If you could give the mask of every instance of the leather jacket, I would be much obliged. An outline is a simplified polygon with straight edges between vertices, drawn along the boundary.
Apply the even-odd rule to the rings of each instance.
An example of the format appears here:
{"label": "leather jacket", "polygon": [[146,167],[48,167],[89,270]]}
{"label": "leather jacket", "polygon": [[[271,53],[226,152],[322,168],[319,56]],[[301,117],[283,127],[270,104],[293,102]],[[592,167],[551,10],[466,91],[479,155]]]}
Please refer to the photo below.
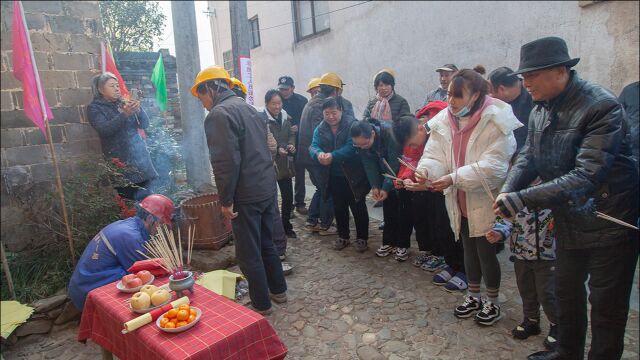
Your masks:
{"label": "leather jacket", "polygon": [[[557,247],[563,249],[579,249],[612,246],[630,239],[629,229],[596,217],[595,210],[632,224],[636,224],[638,213],[638,169],[631,156],[631,149],[626,136],[628,131],[621,104],[609,90],[579,78],[575,71],[571,71],[569,83],[563,92],[548,103],[537,103],[530,115],[527,140],[504,184],[501,192],[519,192],[526,206],[533,209],[551,209],[556,219]],[[537,186],[527,187],[538,176],[544,181]]]}

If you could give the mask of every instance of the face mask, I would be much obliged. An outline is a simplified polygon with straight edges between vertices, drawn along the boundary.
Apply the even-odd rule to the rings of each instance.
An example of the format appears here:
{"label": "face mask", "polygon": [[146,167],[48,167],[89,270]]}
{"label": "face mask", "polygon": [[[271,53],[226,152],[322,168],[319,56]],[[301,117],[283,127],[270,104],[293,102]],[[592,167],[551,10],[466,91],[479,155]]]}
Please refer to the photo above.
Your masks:
{"label": "face mask", "polygon": [[461,110],[456,113],[453,112],[451,106],[452,105],[448,105],[449,110],[454,116],[459,117],[464,117],[468,115],[470,111],[469,105],[473,103],[476,100],[472,100],[468,103],[470,104],[465,105]]}

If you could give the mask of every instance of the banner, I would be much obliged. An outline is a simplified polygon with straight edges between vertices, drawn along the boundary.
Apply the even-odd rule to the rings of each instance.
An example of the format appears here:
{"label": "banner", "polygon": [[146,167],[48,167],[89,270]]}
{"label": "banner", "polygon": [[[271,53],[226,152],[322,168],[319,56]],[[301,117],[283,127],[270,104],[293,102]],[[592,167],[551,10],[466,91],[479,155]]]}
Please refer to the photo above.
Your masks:
{"label": "banner", "polygon": [[166,83],[165,69],[161,52],[152,72],[151,81],[154,85],[156,89],[156,100],[159,108],[161,112],[167,111],[167,107],[168,99]]}
{"label": "banner", "polygon": [[252,63],[250,57],[239,56],[240,74],[240,81],[246,86],[247,90],[246,102],[251,105],[254,105],[253,83],[252,76]]}

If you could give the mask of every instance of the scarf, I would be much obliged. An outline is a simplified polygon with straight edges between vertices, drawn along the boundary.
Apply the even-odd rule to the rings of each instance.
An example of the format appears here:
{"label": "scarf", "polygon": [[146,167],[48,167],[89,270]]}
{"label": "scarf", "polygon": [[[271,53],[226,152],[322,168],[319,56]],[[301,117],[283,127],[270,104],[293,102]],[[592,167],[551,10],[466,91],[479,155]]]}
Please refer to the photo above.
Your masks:
{"label": "scarf", "polygon": [[[486,108],[494,103],[493,98],[486,95],[482,106],[471,115],[469,120],[465,127],[459,130],[458,122],[450,110],[447,111],[450,128],[452,134],[453,152],[456,169],[465,165],[465,159],[468,141],[474,129],[481,119],[481,115]],[[467,218],[466,196],[465,192],[461,190],[458,190],[458,204],[463,216]]]}
{"label": "scarf", "polygon": [[380,120],[385,121],[392,121],[392,116],[391,109],[389,104],[389,100],[394,96],[393,90],[388,97],[383,97],[376,93],[376,98],[377,100],[370,114],[371,118]]}

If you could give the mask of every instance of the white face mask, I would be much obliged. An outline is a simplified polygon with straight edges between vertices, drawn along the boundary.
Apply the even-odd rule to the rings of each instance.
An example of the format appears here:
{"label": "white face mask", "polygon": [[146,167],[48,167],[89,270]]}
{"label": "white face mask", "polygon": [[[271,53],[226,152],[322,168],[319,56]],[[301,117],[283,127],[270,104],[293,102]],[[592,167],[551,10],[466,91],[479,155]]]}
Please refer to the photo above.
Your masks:
{"label": "white face mask", "polygon": [[472,103],[478,99],[476,98],[477,99],[473,99],[466,105],[460,110],[456,113],[454,113],[451,107],[451,105],[448,105],[449,110],[454,116],[459,117],[463,117],[467,116],[470,112],[470,108],[469,105],[474,104]]}

